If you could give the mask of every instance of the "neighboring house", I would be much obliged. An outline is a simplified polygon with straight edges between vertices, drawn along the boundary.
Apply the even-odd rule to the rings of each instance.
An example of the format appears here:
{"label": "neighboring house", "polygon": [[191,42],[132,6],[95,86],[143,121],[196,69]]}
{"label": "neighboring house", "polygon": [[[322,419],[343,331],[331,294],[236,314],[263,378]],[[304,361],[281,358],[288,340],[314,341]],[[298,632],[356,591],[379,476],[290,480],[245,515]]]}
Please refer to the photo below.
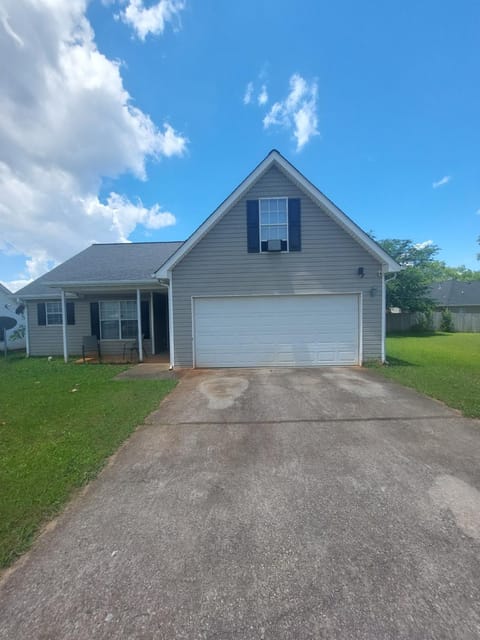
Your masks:
{"label": "neighboring house", "polygon": [[[6,287],[0,284],[0,317],[8,317],[16,320],[16,325],[11,329],[6,332],[8,350],[21,349],[25,349],[25,328],[24,305],[18,302],[16,294],[12,294]],[[4,331],[0,328],[0,348],[3,352],[5,338]]]}
{"label": "neighboring house", "polygon": [[184,243],[156,243],[93,245],[22,289],[17,295],[26,302],[28,310],[28,353],[32,355],[79,354],[83,335],[97,335],[103,353],[121,353],[125,345],[142,336],[146,355],[169,351],[172,366],[197,367],[354,365],[369,360],[384,360],[385,316],[385,274],[401,267],[281,155],[273,150]]}
{"label": "neighboring house", "polygon": [[448,309],[453,313],[480,313],[480,280],[465,282],[466,281],[449,280],[435,283],[430,286],[429,295],[435,303],[436,307],[441,310]]}

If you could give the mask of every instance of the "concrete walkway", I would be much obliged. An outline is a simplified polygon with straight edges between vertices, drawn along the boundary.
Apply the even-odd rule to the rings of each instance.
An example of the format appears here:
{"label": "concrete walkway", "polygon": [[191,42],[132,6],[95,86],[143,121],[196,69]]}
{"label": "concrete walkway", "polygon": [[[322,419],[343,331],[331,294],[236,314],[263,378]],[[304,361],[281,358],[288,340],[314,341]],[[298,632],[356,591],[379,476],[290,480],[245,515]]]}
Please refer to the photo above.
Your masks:
{"label": "concrete walkway", "polygon": [[170,369],[169,363],[157,362],[153,363],[140,363],[118,374],[115,378],[119,380],[126,379],[163,379],[176,377],[176,374],[172,371]]}
{"label": "concrete walkway", "polygon": [[122,448],[100,476],[39,539],[32,550],[2,581],[0,592],[0,639],[219,639],[463,639],[480,637],[480,423],[366,371],[344,369],[191,371]]}

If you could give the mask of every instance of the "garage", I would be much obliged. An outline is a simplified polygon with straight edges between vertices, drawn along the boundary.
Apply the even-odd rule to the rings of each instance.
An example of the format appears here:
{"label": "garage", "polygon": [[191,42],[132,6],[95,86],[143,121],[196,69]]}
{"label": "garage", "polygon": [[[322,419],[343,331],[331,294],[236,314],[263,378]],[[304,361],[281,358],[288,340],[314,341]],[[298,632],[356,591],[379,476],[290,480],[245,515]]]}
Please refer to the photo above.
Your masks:
{"label": "garage", "polygon": [[315,366],[328,365],[354,365],[360,363],[360,303],[358,294],[321,294],[317,295],[287,295],[208,297],[193,297],[194,366],[199,367]]}

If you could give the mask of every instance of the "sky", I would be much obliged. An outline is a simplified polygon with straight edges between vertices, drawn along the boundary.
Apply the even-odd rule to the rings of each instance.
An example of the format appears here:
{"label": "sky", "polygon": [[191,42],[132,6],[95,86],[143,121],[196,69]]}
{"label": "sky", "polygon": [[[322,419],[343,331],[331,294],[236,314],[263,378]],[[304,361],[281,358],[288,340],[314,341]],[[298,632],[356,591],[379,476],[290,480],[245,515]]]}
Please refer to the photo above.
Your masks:
{"label": "sky", "polygon": [[414,2],[291,0],[2,0],[0,7],[0,281],[14,291],[94,242],[185,240],[273,148],[278,150],[354,221],[377,238],[409,238],[416,243],[433,242],[441,248],[438,258],[450,265],[479,269],[480,201],[480,4],[476,1],[418,0]]}

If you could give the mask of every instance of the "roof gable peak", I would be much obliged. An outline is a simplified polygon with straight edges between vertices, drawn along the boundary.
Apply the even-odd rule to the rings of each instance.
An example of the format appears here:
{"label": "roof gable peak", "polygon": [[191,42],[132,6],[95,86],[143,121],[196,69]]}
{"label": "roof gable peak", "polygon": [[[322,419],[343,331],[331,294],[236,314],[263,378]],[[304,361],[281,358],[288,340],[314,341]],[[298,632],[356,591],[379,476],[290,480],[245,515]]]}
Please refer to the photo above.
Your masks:
{"label": "roof gable peak", "polygon": [[316,187],[277,150],[273,148],[267,155],[227,198],[220,205],[196,230],[185,242],[154,274],[157,278],[168,278],[170,272],[180,261],[208,232],[273,164],[277,165],[284,173],[298,185],[300,189],[328,214],[368,251],[378,259],[390,272],[399,271],[401,267],[385,251]]}

